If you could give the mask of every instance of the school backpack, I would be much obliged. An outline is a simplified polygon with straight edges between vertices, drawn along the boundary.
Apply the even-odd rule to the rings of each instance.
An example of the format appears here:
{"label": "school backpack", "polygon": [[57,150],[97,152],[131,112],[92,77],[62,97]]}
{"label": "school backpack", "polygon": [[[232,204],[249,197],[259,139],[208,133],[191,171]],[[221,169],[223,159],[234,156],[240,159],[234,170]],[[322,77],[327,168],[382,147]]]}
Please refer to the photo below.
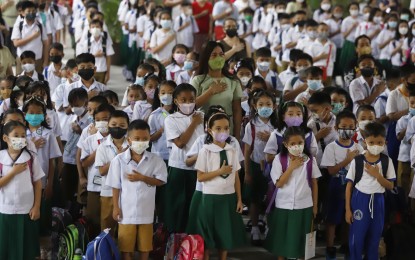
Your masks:
{"label": "school backpack", "polygon": [[202,260],[204,257],[204,242],[203,238],[199,235],[187,235],[187,236],[183,238],[180,248],[176,256],[175,255],[175,259],[180,260]]}
{"label": "school backpack", "polygon": [[169,236],[168,230],[167,230],[166,226],[162,223],[155,223],[153,227],[154,232],[153,235],[153,249],[150,253],[150,255],[151,259],[156,260],[163,260],[166,250],[166,246]]}
{"label": "school backpack", "polygon": [[72,260],[77,250],[82,250],[80,251],[85,252],[86,246],[88,242],[88,237],[85,229],[83,225],[78,222],[66,227],[65,231],[59,235],[59,241],[58,260]]}
{"label": "school backpack", "polygon": [[[364,168],[364,162],[365,158],[363,154],[359,154],[361,155],[358,155],[354,158],[355,162],[355,170],[354,187],[361,179],[363,174]],[[389,157],[386,155],[382,153],[381,152],[380,156],[382,171],[383,177],[386,178],[386,174],[389,166]]]}
{"label": "school backpack", "polygon": [[188,234],[181,233],[177,233],[175,234],[171,234],[168,240],[166,247],[165,260],[173,260],[177,259],[175,257],[179,251],[182,241],[187,235]]}
{"label": "school backpack", "polygon": [[[267,205],[266,214],[269,214],[270,212],[273,208],[274,203],[278,190],[278,189],[275,184],[271,179],[268,183],[267,199],[266,200]],[[306,165],[307,181],[310,188],[312,189],[312,175],[313,159],[314,158],[310,157]],[[287,169],[288,165],[288,155],[286,155],[280,154],[280,160],[282,168],[282,172],[284,173]]]}
{"label": "school backpack", "polygon": [[[34,22],[38,25],[40,33],[40,37],[42,37],[43,32],[43,28],[42,24],[38,21],[36,21]],[[21,35],[22,33],[24,21],[21,21],[19,24],[19,31]]]}
{"label": "school backpack", "polygon": [[[105,31],[103,31],[102,41],[102,52],[104,56],[105,58],[107,54],[107,43],[108,33]],[[91,45],[91,34],[88,30],[87,37],[87,41],[88,53],[90,53]]]}
{"label": "school backpack", "polygon": [[109,233],[110,229],[106,229],[100,233],[96,238],[87,245],[86,253],[83,259],[90,260],[117,260],[121,259],[120,253],[113,239]]}
{"label": "school backpack", "polygon": [[52,207],[52,232],[62,233],[64,232],[66,227],[73,223],[72,221],[72,217],[67,210],[60,208],[56,207]]}

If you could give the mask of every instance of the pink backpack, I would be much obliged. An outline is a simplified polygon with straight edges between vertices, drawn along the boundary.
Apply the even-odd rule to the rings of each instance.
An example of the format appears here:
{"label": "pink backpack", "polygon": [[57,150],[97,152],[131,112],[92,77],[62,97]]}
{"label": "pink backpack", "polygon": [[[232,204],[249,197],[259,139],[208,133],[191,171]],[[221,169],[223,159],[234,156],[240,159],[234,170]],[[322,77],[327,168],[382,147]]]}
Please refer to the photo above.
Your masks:
{"label": "pink backpack", "polygon": [[175,259],[180,260],[202,260],[204,256],[204,242],[203,238],[199,235],[187,235],[182,241],[179,251],[175,258]]}
{"label": "pink backpack", "polygon": [[166,248],[165,260],[175,260],[180,248],[182,242],[185,237],[187,237],[187,234],[181,233],[173,233],[175,234],[171,234],[169,238],[167,243]]}

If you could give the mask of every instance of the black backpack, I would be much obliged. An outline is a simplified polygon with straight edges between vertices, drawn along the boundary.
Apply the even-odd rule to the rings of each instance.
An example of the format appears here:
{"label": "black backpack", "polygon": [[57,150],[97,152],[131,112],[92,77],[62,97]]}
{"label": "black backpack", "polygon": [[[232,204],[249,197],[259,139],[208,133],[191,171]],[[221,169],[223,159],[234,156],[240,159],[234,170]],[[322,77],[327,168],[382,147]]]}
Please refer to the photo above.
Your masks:
{"label": "black backpack", "polygon": [[[35,22],[38,26],[40,31],[40,36],[42,39],[43,31],[43,27],[40,23],[39,21],[35,21]],[[24,21],[22,20],[19,24],[19,29],[21,35],[22,33],[22,32]]]}
{"label": "black backpack", "polygon": [[[364,168],[364,160],[365,158],[363,154],[360,154],[355,157],[355,170],[354,187],[361,179],[363,174]],[[387,171],[389,166],[389,157],[386,155],[382,153],[380,155],[380,159],[382,167],[382,173],[384,178],[386,178]]]}
{"label": "black backpack", "polygon": [[[106,51],[107,45],[106,47],[108,37],[108,33],[104,31],[103,30],[102,43],[102,51],[105,57],[106,57]],[[87,37],[88,41],[87,40],[88,48],[88,53],[90,53],[91,45],[91,33],[88,31]]]}

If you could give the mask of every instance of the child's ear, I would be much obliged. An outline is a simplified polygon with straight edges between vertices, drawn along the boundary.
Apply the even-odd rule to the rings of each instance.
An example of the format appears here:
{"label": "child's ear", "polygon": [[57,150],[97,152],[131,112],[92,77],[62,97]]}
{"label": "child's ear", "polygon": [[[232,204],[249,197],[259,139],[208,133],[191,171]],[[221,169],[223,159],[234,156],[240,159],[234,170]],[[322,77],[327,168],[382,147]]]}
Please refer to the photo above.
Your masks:
{"label": "child's ear", "polygon": [[4,134],[3,137],[3,141],[7,143],[7,135]]}

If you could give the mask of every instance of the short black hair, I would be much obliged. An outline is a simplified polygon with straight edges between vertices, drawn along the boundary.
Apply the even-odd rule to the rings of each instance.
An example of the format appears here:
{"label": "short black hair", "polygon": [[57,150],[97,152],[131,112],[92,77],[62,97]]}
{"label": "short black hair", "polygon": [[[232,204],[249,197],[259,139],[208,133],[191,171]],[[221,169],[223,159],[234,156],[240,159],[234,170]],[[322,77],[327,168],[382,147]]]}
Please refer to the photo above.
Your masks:
{"label": "short black hair", "polygon": [[307,15],[307,13],[303,10],[297,10],[299,11],[295,12],[295,15],[299,14],[300,15]]}
{"label": "short black hair", "polygon": [[[407,67],[405,66],[398,68],[390,68],[390,69],[386,71],[386,79],[389,80],[396,79],[400,79],[401,77],[402,72],[404,70],[406,70],[402,68],[404,67]],[[409,75],[414,72],[412,71]],[[401,72],[401,68],[402,70]]]}
{"label": "short black hair", "polygon": [[70,91],[68,95],[68,100],[70,105],[77,101],[77,100],[86,101],[88,100],[88,94],[86,90],[82,88],[75,88]]}
{"label": "short black hair", "polygon": [[103,22],[97,19],[95,19],[91,21],[90,24],[90,25],[94,25],[99,24],[102,29],[103,25]]}
{"label": "short black hair", "polygon": [[103,104],[99,105],[94,111],[94,115],[93,113],[94,117],[95,117],[97,113],[104,112],[109,112],[111,115],[115,110],[116,109],[112,106],[108,104]]}
{"label": "short black hair", "polygon": [[286,13],[279,13],[278,15],[278,19],[279,21],[285,19],[290,19],[290,15]]}
{"label": "short black hair", "polygon": [[138,72],[138,69],[142,69],[148,71],[150,75],[151,74],[154,74],[155,71],[153,66],[151,64],[147,63],[143,63],[139,65],[137,69]]}
{"label": "short black hair", "polygon": [[62,44],[58,42],[54,42],[56,43],[52,43],[49,50],[55,49],[61,52],[65,51],[64,50],[64,48]]}
{"label": "short black hair", "polygon": [[99,95],[95,96],[89,99],[88,102],[91,102],[101,104],[108,104],[108,100],[103,96],[102,95]]}
{"label": "short black hair", "polygon": [[17,87],[19,87],[22,91],[26,91],[29,84],[34,81],[31,77],[24,75],[20,75],[22,76],[18,76],[15,83]]}
{"label": "short black hair", "polygon": [[369,40],[369,43],[371,43],[371,39],[366,35],[365,34],[361,35],[356,38],[354,44],[356,48],[360,40],[364,38]]}
{"label": "short black hair", "polygon": [[299,55],[300,55],[304,52],[302,50],[298,49],[291,49],[290,52],[289,57],[290,61],[296,62],[295,61],[298,59]]}
{"label": "short black hair", "polygon": [[305,26],[308,27],[317,27],[319,24],[313,19],[308,19],[306,22]]}
{"label": "short black hair", "polygon": [[143,86],[137,84],[133,84],[131,85],[126,89],[128,89],[127,93],[131,90],[137,90],[139,92],[140,98],[144,99],[143,100],[147,99],[147,95],[146,94]]}
{"label": "short black hair", "polygon": [[127,113],[121,110],[114,110],[111,114],[109,118],[110,121],[112,117],[113,118],[122,118],[126,119],[128,125],[129,123],[129,117]]}
{"label": "short black hair", "polygon": [[308,101],[308,104],[325,105],[331,105],[331,100],[330,95],[324,92],[320,91],[319,91],[312,94]]}
{"label": "short black hair", "polygon": [[77,56],[76,57],[76,61],[77,65],[80,65],[82,63],[91,63],[95,64],[95,56],[89,53],[82,53]]}
{"label": "short black hair", "polygon": [[410,90],[409,93],[409,97],[411,97],[415,96],[415,91],[414,90]]}
{"label": "short black hair", "polygon": [[34,52],[32,51],[25,51],[21,53],[20,58],[21,60],[29,58],[35,60],[36,60],[36,56]]}
{"label": "short black hair", "polygon": [[351,111],[345,110],[342,111],[338,114],[336,116],[336,126],[338,127],[342,119],[347,118],[353,119],[356,124],[357,120],[356,117]]}
{"label": "short black hair", "polygon": [[128,128],[128,132],[135,130],[148,130],[150,133],[150,128],[147,122],[143,120],[139,119],[135,120],[130,123]]}
{"label": "short black hair", "polygon": [[24,11],[29,8],[37,8],[37,6],[34,2],[30,1],[25,1],[21,2],[21,7],[22,11]]}
{"label": "short black hair", "polygon": [[361,55],[358,59],[357,64],[358,66],[362,61],[366,59],[371,59],[376,65],[376,61],[375,59],[372,55],[368,54],[363,54],[365,55]]}
{"label": "short black hair", "polygon": [[271,50],[267,47],[264,47],[257,49],[255,53],[257,58],[262,57],[271,57]]}
{"label": "short black hair", "polygon": [[105,90],[105,91],[100,94],[107,99],[109,99],[113,101],[116,100],[118,104],[119,101],[118,94],[111,90]]}
{"label": "short black hair", "polygon": [[408,78],[411,74],[415,74],[415,66],[412,64],[407,64],[401,67],[400,68],[400,77],[403,78]]}
{"label": "short black hair", "polygon": [[305,73],[307,76],[310,75],[313,77],[323,76],[323,70],[320,68],[316,66],[312,66],[308,68],[305,71]]}
{"label": "short black hair", "polygon": [[300,60],[306,60],[310,62],[312,65],[313,63],[313,59],[309,54],[302,52],[304,53],[299,54],[296,60],[294,61],[297,62]]}
{"label": "short black hair", "polygon": [[77,63],[76,63],[75,59],[69,59],[66,64],[67,69],[73,69],[77,67]]}
{"label": "short black hair", "polygon": [[188,1],[183,1],[181,4],[182,7],[186,6],[190,6],[191,8],[192,4],[192,3]]}
{"label": "short black hair", "polygon": [[365,130],[363,134],[364,136],[364,138],[373,137],[378,137],[380,136],[384,138],[386,137],[386,132],[385,128],[382,124],[375,122],[373,122],[366,125]]}
{"label": "short black hair", "polygon": [[376,116],[376,112],[373,106],[369,105],[363,105],[359,106],[359,107],[356,112],[356,117],[358,118],[360,113],[364,111],[370,111],[374,113]]}

